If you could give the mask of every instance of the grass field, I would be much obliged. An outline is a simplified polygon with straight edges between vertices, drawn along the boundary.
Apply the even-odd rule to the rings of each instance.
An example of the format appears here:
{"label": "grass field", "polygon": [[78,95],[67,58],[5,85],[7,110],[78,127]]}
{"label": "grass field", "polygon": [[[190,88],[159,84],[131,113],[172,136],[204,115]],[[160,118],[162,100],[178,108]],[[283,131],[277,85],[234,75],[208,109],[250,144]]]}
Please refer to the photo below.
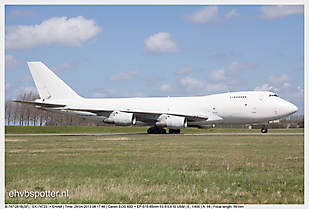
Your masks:
{"label": "grass field", "polygon": [[[304,204],[304,136],[289,136],[223,136],[145,135],[126,135],[124,136],[46,136],[24,137],[5,137],[5,203],[216,203],[271,204]],[[69,198],[64,197],[52,198],[9,197],[9,192],[14,190],[23,191],[68,191]]]}
{"label": "grass field", "polygon": [[[139,127],[117,126],[5,126],[5,134],[18,134],[41,133],[146,133],[148,128],[149,127]],[[181,129],[181,133],[201,133],[222,132],[224,133],[229,132],[238,133],[248,132],[255,133],[260,133],[260,129],[236,129],[224,128],[226,129],[220,128],[200,129],[194,128]],[[283,132],[286,133],[303,133],[305,129],[269,129],[269,133]]]}

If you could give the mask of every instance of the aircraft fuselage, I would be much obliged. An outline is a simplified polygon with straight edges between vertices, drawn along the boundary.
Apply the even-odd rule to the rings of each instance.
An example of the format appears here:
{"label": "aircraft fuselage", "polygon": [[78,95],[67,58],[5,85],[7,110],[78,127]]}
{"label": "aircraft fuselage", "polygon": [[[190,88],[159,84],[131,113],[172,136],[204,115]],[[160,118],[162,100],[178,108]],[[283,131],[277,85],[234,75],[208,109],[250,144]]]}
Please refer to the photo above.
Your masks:
{"label": "aircraft fuselage", "polygon": [[[297,111],[297,107],[289,102],[278,97],[273,92],[259,91],[245,91],[241,92],[226,93],[206,96],[194,97],[174,97],[132,98],[88,99],[56,100],[60,103],[66,103],[66,108],[61,109],[47,108],[47,110],[64,114],[72,115],[95,121],[103,121],[108,115],[100,115],[84,111],[68,110],[73,108],[100,110],[98,109],[113,110],[127,112],[132,112],[136,111],[141,112],[148,112],[160,114],[174,114],[176,115],[184,112],[194,115],[205,115],[209,116],[209,120],[194,122],[188,122],[188,126],[197,125],[222,124],[241,124],[265,122],[275,120],[289,116]],[[147,115],[142,116],[138,116],[147,119]],[[154,117],[152,115],[148,117]]]}

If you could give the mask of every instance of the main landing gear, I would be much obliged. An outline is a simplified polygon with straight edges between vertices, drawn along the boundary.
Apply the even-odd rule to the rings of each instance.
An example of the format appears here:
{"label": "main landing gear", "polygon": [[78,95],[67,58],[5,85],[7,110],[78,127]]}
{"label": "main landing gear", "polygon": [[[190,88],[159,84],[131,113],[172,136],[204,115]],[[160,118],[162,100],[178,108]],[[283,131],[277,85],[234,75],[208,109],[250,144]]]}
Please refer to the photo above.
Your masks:
{"label": "main landing gear", "polygon": [[166,134],[166,130],[162,128],[158,127],[150,127],[147,131],[148,134]]}
{"label": "main landing gear", "polygon": [[[166,134],[166,129],[158,127],[150,127],[147,131],[148,134]],[[178,134],[180,133],[180,129],[169,129],[169,134]]]}
{"label": "main landing gear", "polygon": [[268,131],[268,130],[265,124],[264,124],[261,130],[262,133],[267,133]]}
{"label": "main landing gear", "polygon": [[180,129],[169,129],[169,134],[179,134],[180,133]]}

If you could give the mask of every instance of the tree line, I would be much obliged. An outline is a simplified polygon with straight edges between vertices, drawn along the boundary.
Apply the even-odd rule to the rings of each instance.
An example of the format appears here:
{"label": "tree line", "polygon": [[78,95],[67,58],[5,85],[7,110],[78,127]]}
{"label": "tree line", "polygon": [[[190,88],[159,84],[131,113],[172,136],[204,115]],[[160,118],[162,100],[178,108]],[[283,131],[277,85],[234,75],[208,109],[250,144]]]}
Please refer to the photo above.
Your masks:
{"label": "tree line", "polygon": [[[16,126],[91,126],[100,125],[100,123],[82,119],[82,118],[73,117],[61,114],[51,112],[36,108],[32,105],[30,105],[14,102],[10,99],[5,100],[5,124],[9,126],[11,125]],[[17,100],[29,101],[33,101],[39,98],[38,94],[31,92],[27,93],[23,93],[18,96]]]}

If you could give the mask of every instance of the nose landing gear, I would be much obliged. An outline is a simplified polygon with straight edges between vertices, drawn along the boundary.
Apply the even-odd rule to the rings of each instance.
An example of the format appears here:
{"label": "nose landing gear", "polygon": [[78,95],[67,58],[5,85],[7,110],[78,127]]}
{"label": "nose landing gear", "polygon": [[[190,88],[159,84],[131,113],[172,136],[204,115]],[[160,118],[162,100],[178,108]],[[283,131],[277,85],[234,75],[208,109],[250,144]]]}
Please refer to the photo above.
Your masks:
{"label": "nose landing gear", "polygon": [[265,124],[264,124],[261,130],[262,133],[267,133],[268,131],[268,130]]}

